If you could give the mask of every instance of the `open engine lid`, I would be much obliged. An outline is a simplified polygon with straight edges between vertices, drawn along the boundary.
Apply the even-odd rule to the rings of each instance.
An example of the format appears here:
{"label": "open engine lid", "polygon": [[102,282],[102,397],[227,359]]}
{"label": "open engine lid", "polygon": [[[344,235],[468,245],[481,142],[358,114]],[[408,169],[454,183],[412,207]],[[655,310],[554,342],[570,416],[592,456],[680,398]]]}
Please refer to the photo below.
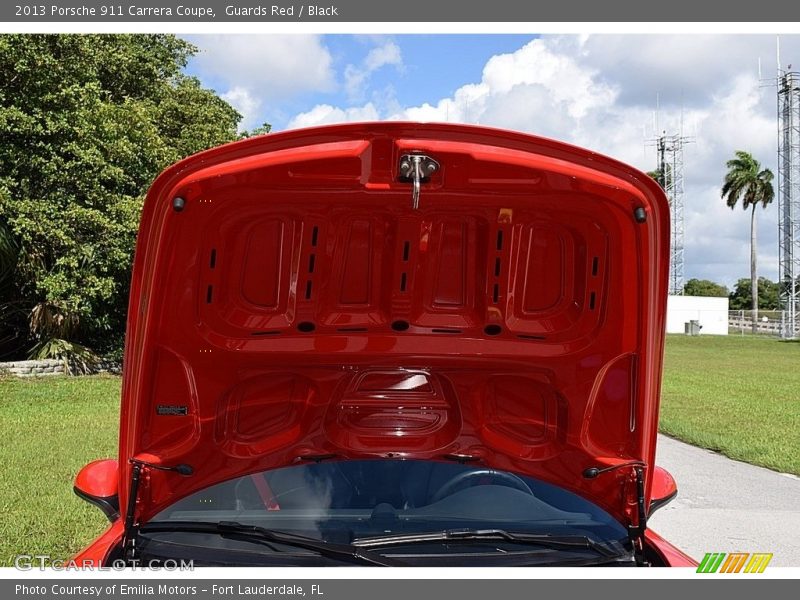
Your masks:
{"label": "open engine lid", "polygon": [[179,498],[217,482],[317,456],[356,457],[463,458],[556,483],[595,502],[624,522],[636,521],[632,468],[617,468],[587,479],[585,470],[634,461],[645,462],[645,492],[649,499],[656,439],[668,269],[668,203],[659,186],[643,173],[603,156],[551,140],[487,128],[447,124],[367,123],[315,128],[261,136],[202,152],[174,165],[158,177],[145,201],[133,272],[125,360],[120,441],[121,510],[125,514],[132,459],[162,466],[191,465],[192,475],[151,469],[138,496],[137,519],[144,521]]}

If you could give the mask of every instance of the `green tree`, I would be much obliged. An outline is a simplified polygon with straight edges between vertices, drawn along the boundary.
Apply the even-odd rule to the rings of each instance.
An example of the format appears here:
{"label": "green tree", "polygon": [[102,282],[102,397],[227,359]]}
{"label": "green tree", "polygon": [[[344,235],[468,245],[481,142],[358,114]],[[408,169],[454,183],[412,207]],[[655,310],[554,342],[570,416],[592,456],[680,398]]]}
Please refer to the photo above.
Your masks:
{"label": "green tree", "polygon": [[650,178],[654,179],[662,188],[665,188],[665,177],[664,170],[659,168],[653,171],[648,171],[647,174]]}
{"label": "green tree", "polygon": [[244,139],[261,135],[265,135],[271,132],[272,125],[268,123],[263,123],[262,125],[255,128],[249,131],[245,131],[241,133],[240,137]]}
{"label": "green tree", "polygon": [[[13,295],[29,313],[38,306],[32,326],[67,317],[71,339],[103,350],[111,340],[120,343],[124,327],[131,262],[142,202],[148,186],[163,168],[189,154],[235,139],[240,115],[212,91],[202,88],[198,80],[182,72],[196,48],[172,35],[0,35],[0,214],[0,221],[15,250]],[[41,342],[45,331],[33,331],[34,341]]]}
{"label": "green tree", "polygon": [[[742,278],[737,281],[733,291],[729,296],[729,310],[750,310],[753,304],[752,299],[752,286],[750,278]],[[758,284],[758,305],[767,310],[776,310],[780,309],[779,296],[780,285],[764,277],[759,277]]]}
{"label": "green tree", "polygon": [[[25,339],[27,332],[25,306],[20,301],[16,291],[17,287],[16,271],[19,251],[15,238],[8,226],[6,218],[0,212],[0,360],[12,357],[15,351]],[[0,183],[0,208],[7,197],[7,190]]]}
{"label": "green tree", "polygon": [[774,176],[770,169],[762,169],[760,163],[749,153],[739,150],[735,154],[735,158],[727,161],[726,166],[729,170],[725,176],[721,192],[721,196],[729,207],[733,210],[740,201],[744,210],[751,209],[750,225],[751,249],[750,269],[751,273],[751,302],[753,313],[753,332],[757,333],[757,323],[759,303],[757,268],[756,228],[756,209],[759,204],[764,208],[774,200],[774,191],[772,183]]}
{"label": "green tree", "polygon": [[729,297],[729,291],[725,286],[706,279],[699,279],[693,278],[688,280],[684,286],[684,295],[690,296]]}

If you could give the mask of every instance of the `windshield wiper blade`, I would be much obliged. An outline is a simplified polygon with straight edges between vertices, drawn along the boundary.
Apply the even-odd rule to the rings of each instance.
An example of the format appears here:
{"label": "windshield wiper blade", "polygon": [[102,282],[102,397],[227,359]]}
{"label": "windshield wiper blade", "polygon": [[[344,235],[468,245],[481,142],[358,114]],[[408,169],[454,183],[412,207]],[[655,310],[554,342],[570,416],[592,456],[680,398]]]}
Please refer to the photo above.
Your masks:
{"label": "windshield wiper blade", "polygon": [[592,550],[608,558],[620,556],[620,552],[616,551],[607,545],[596,541],[586,536],[573,535],[569,536],[556,536],[548,534],[536,534],[520,532],[511,532],[501,529],[452,529],[436,532],[407,534],[362,538],[357,539],[352,542],[352,546],[366,548],[434,542],[455,542],[481,540],[495,540],[513,543],[536,545],[553,549],[578,550]]}
{"label": "windshield wiper blade", "polygon": [[149,522],[139,527],[139,533],[176,532],[205,533],[214,533],[229,538],[267,545],[278,544],[309,550],[326,557],[379,566],[403,566],[402,562],[382,556],[374,552],[349,544],[335,544],[300,535],[229,521],[214,522],[192,521],[177,521],[175,522]]}

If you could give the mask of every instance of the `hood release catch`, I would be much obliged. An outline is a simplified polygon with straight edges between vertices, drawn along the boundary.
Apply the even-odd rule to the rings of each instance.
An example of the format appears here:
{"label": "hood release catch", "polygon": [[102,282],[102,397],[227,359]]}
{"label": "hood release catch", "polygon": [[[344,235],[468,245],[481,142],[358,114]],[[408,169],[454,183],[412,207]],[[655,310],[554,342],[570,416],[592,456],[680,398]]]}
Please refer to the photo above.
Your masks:
{"label": "hood release catch", "polygon": [[412,208],[416,211],[419,207],[419,203],[421,184],[428,181],[431,175],[438,170],[440,166],[438,162],[429,156],[421,154],[406,154],[401,156],[399,164],[399,175],[400,181],[413,183],[412,196]]}

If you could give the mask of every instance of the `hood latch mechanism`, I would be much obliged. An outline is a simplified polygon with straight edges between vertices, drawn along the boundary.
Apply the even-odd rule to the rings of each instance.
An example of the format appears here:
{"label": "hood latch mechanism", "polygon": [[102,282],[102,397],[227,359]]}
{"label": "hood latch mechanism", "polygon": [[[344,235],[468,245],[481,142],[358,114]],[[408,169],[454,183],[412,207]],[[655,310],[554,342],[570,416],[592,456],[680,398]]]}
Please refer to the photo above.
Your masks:
{"label": "hood latch mechanism", "polygon": [[413,183],[412,196],[412,208],[416,211],[419,207],[421,184],[428,181],[433,173],[437,171],[440,167],[439,163],[431,157],[421,154],[406,154],[401,156],[399,164],[399,175],[400,181]]}

